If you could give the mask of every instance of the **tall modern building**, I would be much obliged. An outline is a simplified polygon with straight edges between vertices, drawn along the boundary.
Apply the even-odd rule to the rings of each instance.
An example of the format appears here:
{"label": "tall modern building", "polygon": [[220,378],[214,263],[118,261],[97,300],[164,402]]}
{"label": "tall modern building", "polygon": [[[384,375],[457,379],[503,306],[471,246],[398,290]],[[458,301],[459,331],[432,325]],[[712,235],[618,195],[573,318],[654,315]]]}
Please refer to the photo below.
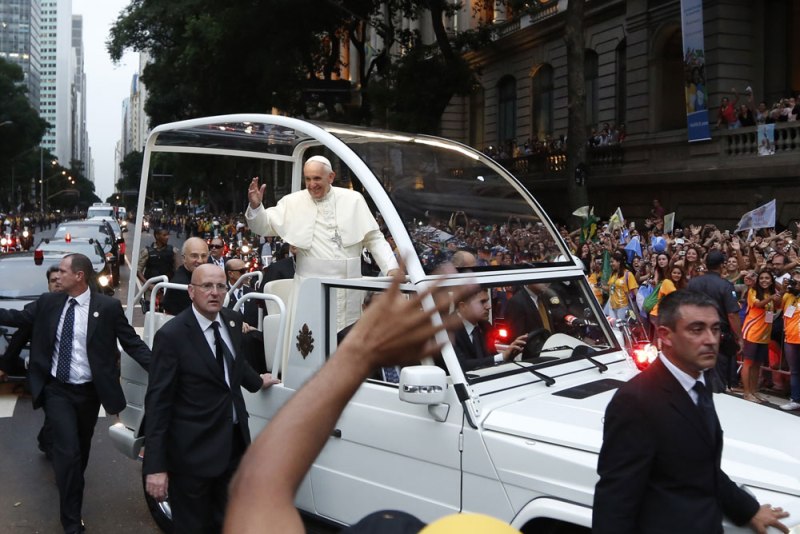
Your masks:
{"label": "tall modern building", "polygon": [[72,95],[71,86],[73,78],[71,65],[72,55],[72,0],[41,0],[41,81],[40,116],[49,122],[52,127],[46,132],[41,145],[53,152],[63,165],[68,165],[72,154]]}
{"label": "tall modern building", "polygon": [[22,68],[24,75],[24,81],[28,90],[28,97],[33,108],[38,109],[40,104],[40,39],[41,9],[40,0],[0,0],[0,58],[4,59],[17,64]]}
{"label": "tall modern building", "polygon": [[84,174],[88,179],[91,175],[88,136],[86,125],[87,110],[86,105],[86,75],[84,69],[83,22],[82,15],[72,15],[72,89],[71,93],[72,153],[71,158],[83,162],[84,166]]}

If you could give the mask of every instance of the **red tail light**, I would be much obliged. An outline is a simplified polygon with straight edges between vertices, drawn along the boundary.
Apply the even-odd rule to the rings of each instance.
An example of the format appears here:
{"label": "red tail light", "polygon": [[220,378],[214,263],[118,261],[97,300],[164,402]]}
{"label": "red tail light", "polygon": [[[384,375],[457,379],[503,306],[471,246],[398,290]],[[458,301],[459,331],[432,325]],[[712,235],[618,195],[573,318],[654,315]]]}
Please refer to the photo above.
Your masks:
{"label": "red tail light", "polygon": [[123,242],[119,244],[120,255],[122,255],[124,256],[126,252],[126,244],[127,243]]}
{"label": "red tail light", "polygon": [[72,238],[70,233],[66,233],[65,238],[65,242],[70,243]]}
{"label": "red tail light", "polygon": [[634,363],[639,370],[644,370],[653,362],[658,355],[658,351],[656,347],[649,343],[635,344],[629,351]]}
{"label": "red tail light", "polygon": [[34,259],[35,265],[42,265],[44,257],[43,251],[41,250],[35,250],[34,253]]}

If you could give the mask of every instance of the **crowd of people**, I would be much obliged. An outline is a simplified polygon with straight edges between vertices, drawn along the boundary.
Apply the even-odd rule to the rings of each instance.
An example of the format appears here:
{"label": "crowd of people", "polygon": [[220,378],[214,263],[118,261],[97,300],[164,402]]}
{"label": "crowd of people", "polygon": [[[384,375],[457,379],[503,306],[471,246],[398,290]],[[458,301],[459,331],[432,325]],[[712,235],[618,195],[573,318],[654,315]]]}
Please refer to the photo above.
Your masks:
{"label": "crowd of people", "polygon": [[[533,139],[529,137],[524,143],[519,144],[516,137],[498,145],[489,145],[482,152],[496,160],[503,160],[541,155],[562,154],[566,151],[566,136],[562,134],[557,137],[547,135],[542,139],[537,138]],[[626,137],[626,131],[624,123],[618,125],[608,122],[593,128],[586,141],[588,148],[622,145]]]}
{"label": "crowd of people", "polygon": [[717,115],[717,128],[734,129],[735,128],[795,121],[800,113],[800,102],[794,97],[785,97],[777,99],[770,107],[765,99],[756,103],[752,88],[748,86],[745,90],[744,97],[744,102],[740,103],[740,98],[738,92],[735,88],[731,89],[731,95],[722,98]]}

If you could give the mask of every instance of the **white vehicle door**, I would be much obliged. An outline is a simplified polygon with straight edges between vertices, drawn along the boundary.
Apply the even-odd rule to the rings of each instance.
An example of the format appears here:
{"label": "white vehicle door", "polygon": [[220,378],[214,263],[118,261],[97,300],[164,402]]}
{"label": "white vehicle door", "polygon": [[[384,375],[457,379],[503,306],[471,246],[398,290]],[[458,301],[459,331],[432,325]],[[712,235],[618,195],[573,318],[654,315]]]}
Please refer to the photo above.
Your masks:
{"label": "white vehicle door", "polygon": [[[446,404],[450,407],[445,421],[439,422],[430,414],[426,405],[415,405],[400,400],[397,386],[382,371],[377,371],[360,388],[343,413],[327,443],[311,470],[311,482],[317,514],[345,523],[352,524],[371,512],[384,509],[406,510],[426,522],[460,510],[462,506],[462,489],[465,496],[462,509],[491,511],[495,515],[511,514],[510,505],[497,478],[479,433],[464,420],[462,406],[452,385],[448,388]],[[336,330],[335,314],[330,313],[329,333]],[[462,485],[462,464],[465,469]]]}

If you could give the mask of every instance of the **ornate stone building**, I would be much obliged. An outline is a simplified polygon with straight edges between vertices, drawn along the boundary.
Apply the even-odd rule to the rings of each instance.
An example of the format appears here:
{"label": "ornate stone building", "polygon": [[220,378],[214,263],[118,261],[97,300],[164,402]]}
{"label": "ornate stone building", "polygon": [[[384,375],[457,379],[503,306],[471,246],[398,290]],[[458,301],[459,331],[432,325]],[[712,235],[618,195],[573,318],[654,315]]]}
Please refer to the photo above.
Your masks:
{"label": "ornate stone building", "polygon": [[[653,198],[657,198],[684,223],[713,221],[730,227],[746,210],[777,197],[779,219],[784,226],[800,218],[800,121],[775,124],[775,155],[758,156],[756,128],[716,129],[717,113],[722,96],[733,99],[732,89],[738,89],[739,104],[746,103],[745,88],[751,87],[755,106],[763,100],[770,109],[776,101],[800,94],[800,3],[777,0],[707,0],[703,2],[706,100],[710,114],[711,140],[688,143],[687,136],[680,0],[587,0],[584,26],[586,57],[587,123],[596,128],[624,125],[626,136],[621,144],[589,150],[589,196],[599,212],[609,214],[619,205],[625,206],[627,218],[645,218]],[[493,44],[467,57],[480,71],[481,89],[472,96],[454,99],[442,120],[441,135],[481,148],[505,146],[514,139],[519,146],[566,135],[569,100],[564,32],[566,0],[540,0],[534,9],[514,14],[498,5],[491,13],[469,1],[452,25],[453,32],[473,24],[482,17],[493,16],[496,28]],[[502,160],[537,197],[552,215],[567,218],[569,211],[563,199],[567,180],[562,156],[552,151]]]}

